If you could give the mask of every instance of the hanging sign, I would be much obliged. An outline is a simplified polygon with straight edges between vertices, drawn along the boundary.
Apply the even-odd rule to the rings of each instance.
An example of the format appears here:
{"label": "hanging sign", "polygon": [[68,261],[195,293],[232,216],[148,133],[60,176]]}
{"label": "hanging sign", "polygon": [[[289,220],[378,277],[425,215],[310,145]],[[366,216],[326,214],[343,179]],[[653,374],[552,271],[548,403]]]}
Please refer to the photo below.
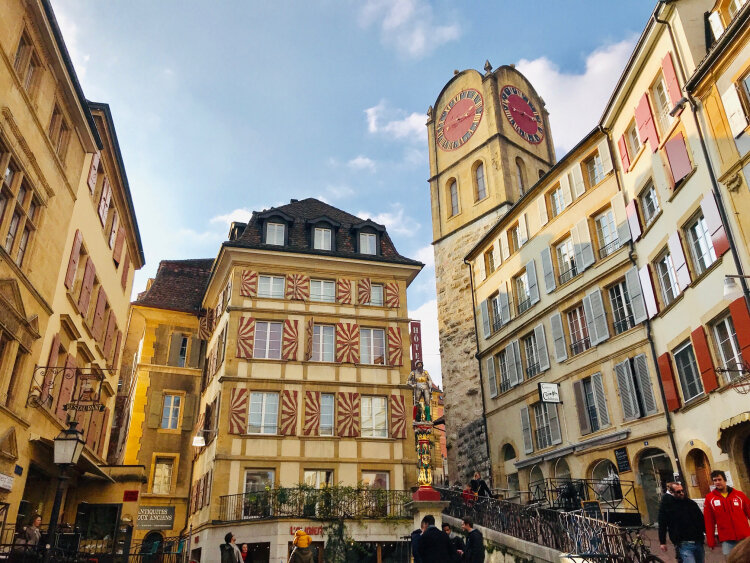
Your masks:
{"label": "hanging sign", "polygon": [[632,470],[626,448],[622,447],[614,450],[618,473],[628,472]]}
{"label": "hanging sign", "polygon": [[538,385],[539,396],[542,403],[561,403],[559,389],[559,385],[555,383],[547,383],[540,382]]}
{"label": "hanging sign", "polygon": [[421,321],[411,321],[410,326],[411,354],[411,369],[414,370],[417,362],[419,361],[423,362],[421,331]]}

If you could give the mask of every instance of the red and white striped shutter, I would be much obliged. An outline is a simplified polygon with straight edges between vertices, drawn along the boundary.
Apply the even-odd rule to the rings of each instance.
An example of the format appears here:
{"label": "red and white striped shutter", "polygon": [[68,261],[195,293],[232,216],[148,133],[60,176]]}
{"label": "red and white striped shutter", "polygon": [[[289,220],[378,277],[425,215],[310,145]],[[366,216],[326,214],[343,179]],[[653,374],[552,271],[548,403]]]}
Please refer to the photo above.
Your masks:
{"label": "red and white striped shutter", "polygon": [[98,174],[98,169],[100,161],[100,157],[99,153],[93,153],[92,159],[87,182],[91,195],[95,192]]}
{"label": "red and white striped shutter", "polygon": [[71,400],[73,393],[77,377],[76,370],[76,358],[69,353],[65,365],[65,369],[61,375],[55,415],[61,422],[65,423],[67,411],[63,407]]}
{"label": "red and white striped shutter", "polygon": [[402,439],[406,438],[406,407],[404,395],[391,395],[391,437],[397,439]]}
{"label": "red and white striped shutter", "polygon": [[118,229],[113,251],[113,260],[116,265],[119,265],[121,258],[125,237],[125,228],[121,225]]}
{"label": "red and white striped shutter", "polygon": [[401,330],[399,327],[388,327],[387,331],[388,337],[388,365],[393,366],[403,366],[403,346]]}
{"label": "red and white striped shutter", "polygon": [[368,278],[362,278],[358,280],[357,286],[358,304],[364,305],[371,303],[371,280]]}
{"label": "red and white striped shutter", "polygon": [[360,394],[355,392],[339,392],[337,395],[337,428],[339,437],[358,437],[360,434],[360,419],[361,403]]}
{"label": "red and white striped shutter", "polygon": [[309,317],[306,323],[305,342],[304,361],[308,361],[312,358],[313,350],[314,323],[314,317]]}
{"label": "red and white striped shutter", "polygon": [[245,434],[247,430],[247,424],[249,397],[249,391],[245,388],[234,388],[231,393],[229,419],[229,434]]}
{"label": "red and white striped shutter", "polygon": [[78,310],[82,315],[86,316],[89,308],[95,275],[95,269],[92,258],[89,258],[86,263],[81,291],[78,302]]}
{"label": "red and white striped shutter", "polygon": [[244,316],[240,317],[237,338],[237,358],[252,359],[253,353],[255,330],[255,318]]}
{"label": "red and white striped shutter", "polygon": [[343,304],[353,304],[353,285],[352,280],[341,278],[337,280],[336,289],[336,298],[338,303]]}
{"label": "red and white striped shutter", "polygon": [[44,404],[50,395],[54,384],[55,372],[53,368],[57,366],[59,355],[60,341],[61,341],[59,333],[54,336],[50,349],[50,352],[47,364],[48,368],[45,375],[40,393],[40,401]]}
{"label": "red and white striped shutter", "polygon": [[218,294],[218,299],[217,304],[216,309],[215,307],[217,322],[220,317],[222,313],[223,309],[224,301],[224,296],[223,292]]}
{"label": "red and white striped shutter", "polygon": [[115,316],[114,311],[110,311],[108,319],[104,342],[103,351],[105,359],[109,360],[111,356],[113,341],[115,335],[116,325],[116,320]]}
{"label": "red and white striped shutter", "polygon": [[319,435],[320,419],[320,414],[321,393],[316,391],[306,391],[305,398],[305,409],[303,430],[303,434],[307,436],[315,436]]}
{"label": "red and white striped shutter", "polygon": [[397,308],[400,306],[400,302],[399,287],[397,282],[389,282],[384,285],[384,296],[385,306],[392,308]]}
{"label": "red and white striped shutter", "polygon": [[353,323],[338,323],[336,326],[336,361],[340,363],[359,363],[360,353],[359,325]]}
{"label": "red and white striped shutter", "polygon": [[286,283],[285,298],[292,300],[309,300],[310,294],[310,278],[302,274],[288,274],[286,277]]}
{"label": "red and white striped shutter", "polygon": [[298,344],[298,320],[286,319],[283,324],[282,343],[282,360],[297,360]]}
{"label": "red and white striped shutter", "polygon": [[75,279],[77,268],[79,263],[82,240],[82,233],[77,229],[74,239],[65,280],[65,285],[68,289],[72,289]]}
{"label": "red and white striped shutter", "polygon": [[126,249],[125,255],[121,278],[121,287],[125,290],[127,286],[128,281],[128,277],[130,265],[130,261],[128,253]]}
{"label": "red and white striped shutter", "polygon": [[198,335],[199,339],[206,341],[210,340],[211,333],[208,327],[208,318],[206,313],[199,319],[199,331]]}
{"label": "red and white striped shutter", "polygon": [[297,428],[297,415],[298,409],[297,402],[298,392],[295,390],[283,390],[281,394],[280,419],[279,434],[283,436],[295,436]]}
{"label": "red and white striped shutter", "polygon": [[240,295],[244,297],[254,297],[257,295],[258,279],[258,273],[250,270],[243,270],[241,274]]}
{"label": "red and white striped shutter", "polygon": [[97,297],[96,305],[92,325],[92,334],[97,342],[101,339],[104,328],[104,315],[106,310],[107,300],[106,293],[103,287],[100,286]]}

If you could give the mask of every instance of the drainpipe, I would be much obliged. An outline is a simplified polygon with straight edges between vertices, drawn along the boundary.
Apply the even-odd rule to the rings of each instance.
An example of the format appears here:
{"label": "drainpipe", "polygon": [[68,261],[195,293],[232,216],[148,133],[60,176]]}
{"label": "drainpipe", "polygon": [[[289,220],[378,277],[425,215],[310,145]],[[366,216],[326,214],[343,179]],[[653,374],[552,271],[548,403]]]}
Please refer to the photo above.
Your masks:
{"label": "drainpipe", "polygon": [[472,313],[475,331],[476,347],[477,351],[475,357],[478,363],[479,373],[479,385],[482,403],[482,419],[484,427],[485,437],[486,454],[490,465],[490,471],[488,476],[490,481],[490,489],[493,485],[492,463],[486,415],[486,403],[483,385],[481,375],[481,362],[479,358],[479,344],[478,323],[476,313],[476,308],[473,279],[473,269],[470,263],[464,258],[464,262],[469,268],[470,286],[472,298]]}
{"label": "drainpipe", "polygon": [[[738,275],[745,276],[734,238],[718,183],[707,149],[701,125],[697,117],[697,111],[698,104],[689,92],[685,91],[685,97],[677,102],[676,108],[687,102],[690,106],[692,117],[698,132],[701,149],[710,177],[713,193],[715,197],[719,213],[725,229],[729,246]],[[655,23],[666,25],[677,62],[677,68],[681,75],[681,80],[684,85],[687,80],[682,59],[677,46],[671,24],[666,20],[661,20],[654,14]],[[739,277],[747,308],[750,309],[750,290],[745,277]],[[659,0],[659,5],[668,3],[672,0]]]}

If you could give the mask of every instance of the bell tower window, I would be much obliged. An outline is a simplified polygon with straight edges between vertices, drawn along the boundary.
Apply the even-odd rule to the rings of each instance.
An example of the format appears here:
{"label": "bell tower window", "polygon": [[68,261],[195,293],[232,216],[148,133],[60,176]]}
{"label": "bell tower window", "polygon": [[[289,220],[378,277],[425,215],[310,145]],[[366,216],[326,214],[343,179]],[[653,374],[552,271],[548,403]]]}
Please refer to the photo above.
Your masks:
{"label": "bell tower window", "polygon": [[450,209],[451,211],[450,216],[456,216],[459,212],[458,189],[456,180],[452,180],[449,184],[449,189],[448,189],[450,201]]}

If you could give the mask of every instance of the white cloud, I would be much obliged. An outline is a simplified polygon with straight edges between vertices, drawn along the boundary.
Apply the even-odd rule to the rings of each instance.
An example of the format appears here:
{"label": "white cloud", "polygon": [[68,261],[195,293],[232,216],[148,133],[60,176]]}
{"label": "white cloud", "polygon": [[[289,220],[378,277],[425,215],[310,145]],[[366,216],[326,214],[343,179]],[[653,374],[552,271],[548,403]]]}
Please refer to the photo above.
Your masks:
{"label": "white cloud", "polygon": [[417,260],[425,264],[425,268],[430,268],[434,267],[434,251],[432,245],[428,245],[418,249],[413,257]]}
{"label": "white cloud", "polygon": [[390,108],[382,99],[378,105],[365,109],[368,131],[373,134],[387,135],[393,138],[415,142],[424,143],[426,135],[426,115],[415,112],[409,113],[403,110]]}
{"label": "white cloud", "polygon": [[415,310],[409,311],[409,318],[421,321],[422,341],[424,364],[425,368],[430,374],[434,382],[442,387],[441,362],[439,348],[438,323],[437,316],[437,303],[436,298],[426,302]]}
{"label": "white cloud", "polygon": [[82,52],[79,42],[79,28],[76,22],[75,15],[66,11],[64,4],[55,2],[55,17],[62,33],[65,44],[73,63],[76,73],[80,80],[84,78],[86,74],[87,64],[90,59],[90,55],[86,53]]}
{"label": "white cloud", "polygon": [[367,170],[371,172],[374,172],[376,168],[376,163],[371,159],[362,155],[360,155],[348,161],[347,166],[354,170]]}
{"label": "white cloud", "polygon": [[364,219],[368,218],[377,223],[384,225],[389,232],[407,236],[414,235],[419,229],[421,225],[414,219],[405,215],[404,209],[402,205],[397,203],[392,205],[393,212],[383,212],[375,214],[365,211],[361,211],[355,214]]}
{"label": "white cloud", "polygon": [[210,223],[220,223],[225,224],[228,226],[233,222],[247,222],[250,220],[252,213],[250,210],[243,208],[237,208],[226,214],[216,216],[210,219]]}
{"label": "white cloud", "polygon": [[627,60],[634,47],[637,37],[633,36],[620,42],[598,48],[587,56],[584,72],[579,74],[562,72],[558,66],[546,57],[529,60],[523,59],[517,63],[516,68],[526,76],[546,102],[546,107],[550,114],[551,127],[558,157],[562,156],[596,126],[606,103]]}
{"label": "white cloud", "polygon": [[360,24],[364,27],[379,26],[381,31],[381,40],[385,45],[392,46],[401,56],[412,59],[422,58],[444,44],[458,39],[462,33],[458,24],[438,25],[431,5],[423,0],[366,0],[360,11]]}

